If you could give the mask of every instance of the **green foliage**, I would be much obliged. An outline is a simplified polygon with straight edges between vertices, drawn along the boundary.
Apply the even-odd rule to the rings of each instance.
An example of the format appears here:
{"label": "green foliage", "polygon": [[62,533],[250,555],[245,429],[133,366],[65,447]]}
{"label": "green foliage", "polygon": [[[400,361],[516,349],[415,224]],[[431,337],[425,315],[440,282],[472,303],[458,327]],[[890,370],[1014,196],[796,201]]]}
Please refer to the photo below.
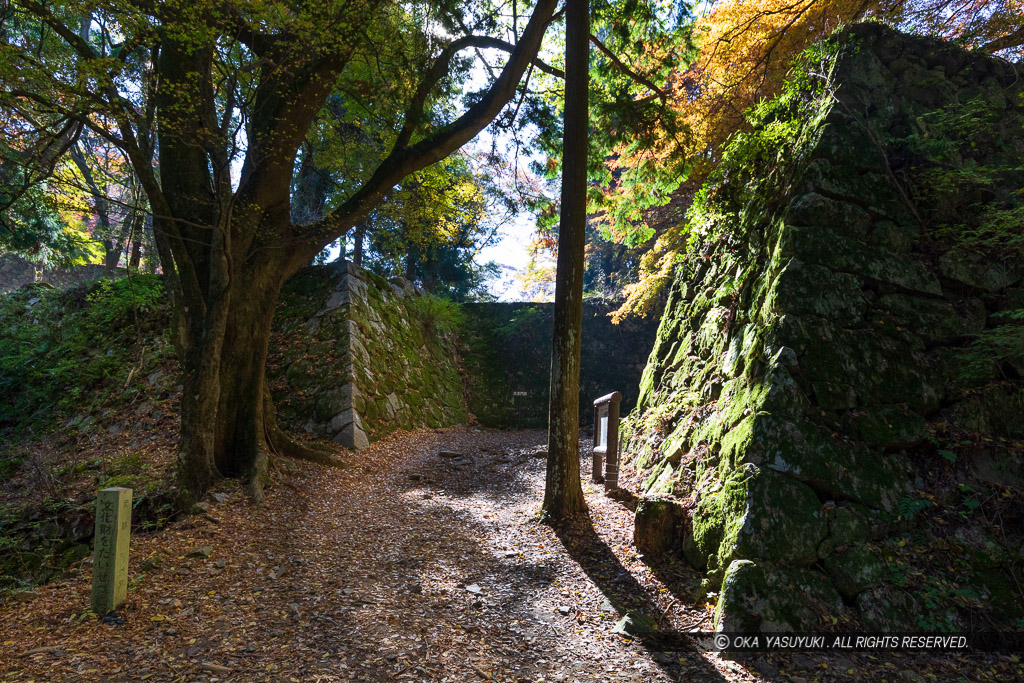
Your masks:
{"label": "green foliage", "polygon": [[25,460],[22,458],[4,455],[0,457],[0,484],[11,478],[18,470],[24,461]]}
{"label": "green foliage", "polygon": [[1024,250],[1024,190],[1019,183],[1024,167],[1019,156],[1013,153],[1005,141],[1006,111],[988,98],[979,96],[965,102],[957,102],[920,116],[916,121],[918,129],[899,142],[913,155],[910,191],[915,203],[937,225],[935,236],[946,243],[999,256],[1020,255]]}
{"label": "green foliage", "polygon": [[[823,120],[832,108],[833,73],[840,54],[838,41],[826,40],[812,46],[801,55],[779,95],[763,102],[746,113],[750,129],[736,134],[724,151],[722,161],[696,195],[687,213],[682,235],[688,237],[685,246],[675,258],[683,261],[701,244],[717,244],[745,264],[757,256],[760,234],[751,229],[785,205],[794,179],[806,164],[820,136]],[[729,292],[718,292],[716,296],[735,294],[743,285],[732,281]],[[843,49],[856,50],[856,45],[846,44]]]}
{"label": "green foliage", "polygon": [[88,234],[77,226],[67,223],[60,214],[54,198],[43,184],[26,188],[23,193],[15,193],[3,188],[6,174],[0,167],[0,250],[16,253],[38,264],[65,267],[88,263],[103,253],[97,243],[91,241]]}
{"label": "green foliage", "polygon": [[980,602],[977,590],[969,586],[961,588],[957,588],[940,581],[926,582],[924,587],[918,591],[924,609],[918,619],[917,626],[925,631],[936,632],[954,632],[959,630],[955,613],[951,608],[956,604],[957,598],[967,601]]}
{"label": "green foliage", "polygon": [[962,509],[958,511],[961,517],[966,519],[976,510],[981,507],[981,503],[978,499],[978,492],[971,486],[965,483],[959,483],[958,488],[961,493],[961,502]]}
{"label": "green foliage", "polygon": [[115,458],[108,468],[108,473],[113,476],[122,475],[130,475],[139,474],[143,471],[145,464],[142,458],[142,454],[137,452],[126,453]]}
{"label": "green foliage", "polygon": [[1024,359],[1024,310],[1011,310],[996,315],[1012,320],[1011,324],[999,325],[982,331],[976,335],[968,346],[959,350],[959,374],[962,379],[969,381],[984,379],[988,376],[994,364],[998,366],[1007,361]]}
{"label": "green foliage", "polygon": [[163,305],[164,284],[162,278],[152,275],[136,276],[114,280],[102,279],[97,282],[96,289],[88,295],[87,300],[93,313],[86,322],[98,332],[119,328],[129,324],[137,325],[145,316]]}
{"label": "green foliage", "polygon": [[918,513],[932,505],[931,501],[927,499],[913,499],[906,497],[902,497],[898,502],[897,512],[899,517],[906,521],[911,521]]}
{"label": "green foliage", "polygon": [[[691,34],[692,3],[668,3],[661,0],[630,0],[626,2],[592,0],[590,7],[591,34],[600,38],[603,49],[591,45],[589,102],[591,127],[588,133],[588,171],[592,183],[588,191],[589,212],[600,214],[605,225],[603,239],[610,238],[608,227],[627,232],[630,244],[644,243],[651,234],[636,234],[643,211],[666,204],[685,176],[691,161],[682,151],[689,136],[676,108],[670,105],[671,77],[696,57]],[[540,72],[532,77],[548,89],[545,98],[527,102],[519,126],[539,131],[535,146],[547,156],[547,165],[534,164],[536,174],[553,179],[560,173],[562,149],[562,83]],[[557,215],[553,199],[542,197],[537,202],[540,232],[556,231]],[[608,160],[628,155],[640,161],[626,165],[607,164]],[[558,41],[564,40],[564,33],[558,33]],[[615,187],[617,194],[606,191]]]}
{"label": "green foliage", "polygon": [[529,306],[518,309],[509,317],[507,321],[498,326],[495,331],[498,336],[502,338],[519,340],[526,336],[532,336],[537,326],[545,324],[544,315],[538,306]]}
{"label": "green foliage", "polygon": [[52,421],[54,415],[78,414],[79,422],[87,411],[81,401],[95,392],[119,393],[132,390],[124,385],[139,342],[165,331],[167,324],[167,309],[163,297],[163,283],[158,275],[144,275],[115,281],[105,280],[81,285],[65,291],[34,287],[23,289],[0,298],[0,393],[11,398],[0,406],[0,420],[25,426],[37,420]]}
{"label": "green foliage", "polygon": [[424,320],[426,331],[444,334],[450,334],[461,328],[465,319],[460,305],[449,299],[428,294],[420,297],[413,297],[409,299],[409,308],[416,312]]}

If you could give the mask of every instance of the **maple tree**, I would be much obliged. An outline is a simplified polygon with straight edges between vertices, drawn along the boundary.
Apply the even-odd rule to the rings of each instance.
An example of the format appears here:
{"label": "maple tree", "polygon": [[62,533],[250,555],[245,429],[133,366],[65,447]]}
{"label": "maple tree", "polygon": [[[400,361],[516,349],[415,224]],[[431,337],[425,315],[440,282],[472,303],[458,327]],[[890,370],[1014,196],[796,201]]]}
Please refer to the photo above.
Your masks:
{"label": "maple tree", "polygon": [[[753,105],[778,93],[797,56],[812,43],[823,38],[843,24],[869,19],[887,22],[899,28],[955,41],[968,48],[1017,55],[1024,44],[1024,4],[1019,0],[761,0],[725,0],[714,4],[695,21],[693,32],[698,58],[666,80],[671,105],[680,121],[646,147],[620,146],[608,165],[610,181],[592,206],[605,236],[628,245],[648,245],[640,260],[638,281],[623,287],[626,300],[616,317],[649,311],[670,279],[676,253],[684,252],[688,231],[683,214],[688,202],[717,163],[729,139],[746,126],[745,114]],[[680,196],[674,211],[653,210]]]}
{"label": "maple tree", "polygon": [[[0,247],[26,257],[42,266],[67,267],[100,262],[108,273],[113,271],[123,259],[126,267],[138,270],[144,263],[150,271],[155,271],[156,263],[148,204],[136,177],[125,159],[116,149],[97,136],[82,132],[44,182],[36,184],[27,179],[25,169],[5,173],[9,183],[6,194],[0,201],[5,210],[0,215]],[[18,156],[7,154],[4,165],[8,172]]]}
{"label": "maple tree", "polygon": [[[1024,41],[1024,4],[1017,0],[724,0],[706,5],[690,24],[646,44],[624,73],[610,60],[605,72],[593,67],[595,87],[591,91],[600,103],[609,91],[629,96],[616,104],[616,112],[628,112],[630,104],[648,109],[634,117],[645,122],[638,135],[618,136],[616,126],[592,141],[590,209],[591,223],[587,246],[588,287],[597,292],[618,286],[627,299],[616,317],[649,312],[670,279],[675,256],[686,248],[685,208],[715,166],[729,139],[746,126],[745,113],[755,104],[778,93],[798,54],[844,24],[869,19],[887,22],[903,29],[953,40],[969,48],[1017,56]],[[557,222],[553,204],[541,205],[534,249],[554,251]],[[549,176],[559,172],[558,150],[547,148]],[[533,278],[549,278],[553,275],[538,268],[528,274]],[[608,74],[623,79],[609,88]],[[636,122],[625,130],[637,130]]]}

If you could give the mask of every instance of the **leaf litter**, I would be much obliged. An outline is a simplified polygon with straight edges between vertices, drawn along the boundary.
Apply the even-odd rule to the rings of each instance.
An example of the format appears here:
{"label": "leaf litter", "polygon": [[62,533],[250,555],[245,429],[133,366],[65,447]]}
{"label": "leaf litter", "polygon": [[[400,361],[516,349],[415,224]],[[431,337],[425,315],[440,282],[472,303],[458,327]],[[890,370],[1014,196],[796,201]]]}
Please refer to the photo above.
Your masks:
{"label": "leaf litter", "polygon": [[[133,536],[128,603],[106,624],[88,612],[90,571],[37,589],[32,600],[0,604],[0,680],[294,681],[393,680],[595,681],[918,680],[968,677],[977,680],[1008,680],[1021,674],[1014,657],[920,657],[859,653],[841,657],[772,654],[737,662],[703,649],[687,634],[710,629],[711,604],[691,604],[692,589],[701,578],[676,562],[648,566],[632,544],[632,495],[610,498],[583,473],[589,521],[556,531],[538,520],[544,480],[543,433],[452,428],[394,433],[367,450],[347,455],[344,470],[288,461],[278,464],[283,475],[258,508],[228,482],[210,495],[206,514],[186,518],[159,532]],[[625,614],[644,614],[654,627],[646,640],[612,632]]]}

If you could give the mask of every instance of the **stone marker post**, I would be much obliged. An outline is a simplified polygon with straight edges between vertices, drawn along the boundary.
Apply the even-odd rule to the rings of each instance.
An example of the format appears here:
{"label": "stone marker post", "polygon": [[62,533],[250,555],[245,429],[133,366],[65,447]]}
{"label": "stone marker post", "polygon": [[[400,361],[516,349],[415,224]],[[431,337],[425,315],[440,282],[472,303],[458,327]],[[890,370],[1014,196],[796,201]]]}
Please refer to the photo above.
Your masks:
{"label": "stone marker post", "polygon": [[127,595],[129,543],[131,521],[132,489],[114,487],[100,490],[96,500],[96,516],[92,590],[91,603],[93,612],[102,615],[118,608],[125,602]]}
{"label": "stone marker post", "polygon": [[[599,482],[603,479],[607,491],[618,489],[618,430],[620,417],[619,412],[622,396],[620,392],[614,392],[594,400],[595,414],[593,469],[592,477],[595,482]],[[600,474],[602,455],[605,461],[605,472],[602,478]]]}

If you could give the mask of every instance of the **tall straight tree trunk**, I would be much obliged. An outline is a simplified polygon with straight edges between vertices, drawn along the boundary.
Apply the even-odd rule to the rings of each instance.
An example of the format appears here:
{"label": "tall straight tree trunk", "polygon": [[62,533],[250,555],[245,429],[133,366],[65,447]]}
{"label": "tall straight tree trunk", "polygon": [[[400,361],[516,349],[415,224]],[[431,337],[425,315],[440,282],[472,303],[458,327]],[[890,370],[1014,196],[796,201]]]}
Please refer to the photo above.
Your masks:
{"label": "tall straight tree trunk", "polygon": [[141,259],[141,236],[137,236],[132,243],[131,253],[128,264],[128,270],[138,271]]}
{"label": "tall straight tree trunk", "polygon": [[362,262],[364,242],[365,232],[365,224],[361,223],[355,228],[352,264],[357,266],[361,266]]}
{"label": "tall straight tree trunk", "polygon": [[579,387],[585,231],[587,217],[586,198],[587,167],[589,7],[589,0],[566,0],[566,19],[565,97],[561,200],[551,364],[547,472],[543,507],[545,518],[552,523],[558,523],[580,514],[586,509],[580,482],[579,453]]}
{"label": "tall straight tree trunk", "polygon": [[142,211],[135,209],[131,215],[129,235],[127,239],[131,241],[131,250],[128,262],[128,269],[134,271],[138,270],[141,259],[141,250],[143,239],[143,232],[145,216]]}

